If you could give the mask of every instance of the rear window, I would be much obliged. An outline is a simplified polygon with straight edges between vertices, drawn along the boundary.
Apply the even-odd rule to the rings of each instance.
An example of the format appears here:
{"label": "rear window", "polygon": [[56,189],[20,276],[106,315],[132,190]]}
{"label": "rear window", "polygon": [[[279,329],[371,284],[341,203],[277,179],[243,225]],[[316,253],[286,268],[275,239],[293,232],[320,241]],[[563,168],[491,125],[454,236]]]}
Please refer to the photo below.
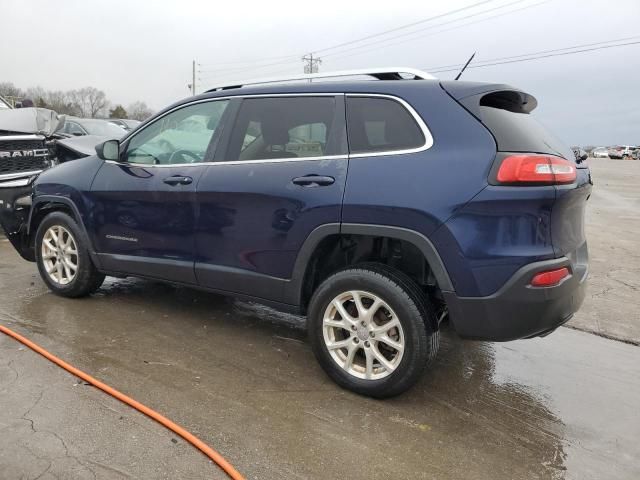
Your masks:
{"label": "rear window", "polygon": [[295,97],[255,98],[243,100],[231,137],[229,150],[225,160],[254,160],[321,157],[336,154],[335,139],[332,138],[332,127],[335,121],[336,111],[336,102],[334,97],[306,97]]}
{"label": "rear window", "polygon": [[499,91],[482,96],[479,103],[479,118],[495,137],[499,151],[553,154],[571,160],[575,159],[575,155],[569,147],[551,133],[529,112],[537,105],[537,101],[527,94],[513,91]]}
{"label": "rear window", "polygon": [[350,153],[361,153],[388,152],[422,147],[425,143],[425,136],[413,117],[401,103],[392,99],[371,97],[347,97],[346,101],[347,113],[347,122]]}
{"label": "rear window", "polygon": [[570,160],[575,158],[571,150],[553,135],[529,113],[517,113],[491,107],[481,106],[480,109],[482,121],[493,134],[498,146],[498,150],[508,152],[519,152],[542,153],[558,155]]}

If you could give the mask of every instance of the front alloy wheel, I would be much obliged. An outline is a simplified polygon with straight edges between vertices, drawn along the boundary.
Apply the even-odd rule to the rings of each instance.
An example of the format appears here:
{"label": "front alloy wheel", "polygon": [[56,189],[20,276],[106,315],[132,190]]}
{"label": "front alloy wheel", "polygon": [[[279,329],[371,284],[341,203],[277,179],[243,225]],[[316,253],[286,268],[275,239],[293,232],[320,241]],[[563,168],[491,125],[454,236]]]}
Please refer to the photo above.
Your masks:
{"label": "front alloy wheel", "polygon": [[52,281],[60,285],[67,285],[73,281],[76,276],[78,268],[78,251],[76,242],[72,234],[66,229],[59,225],[53,225],[45,233],[42,242],[41,253],[45,269],[47,274]]}
{"label": "front alloy wheel", "polygon": [[102,283],[105,276],[97,270],[92,261],[87,245],[86,237],[74,219],[65,212],[55,211],[46,215],[40,223],[36,232],[35,245],[36,260],[41,277],[50,290],[58,295],[71,298],[80,297],[94,292]]}

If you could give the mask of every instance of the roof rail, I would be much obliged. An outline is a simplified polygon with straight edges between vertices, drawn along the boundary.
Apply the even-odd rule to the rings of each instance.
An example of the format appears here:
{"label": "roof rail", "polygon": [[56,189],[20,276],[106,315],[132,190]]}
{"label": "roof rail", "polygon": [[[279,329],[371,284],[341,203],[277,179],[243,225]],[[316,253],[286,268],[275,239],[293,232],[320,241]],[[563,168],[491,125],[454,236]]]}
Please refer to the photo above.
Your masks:
{"label": "roof rail", "polygon": [[370,76],[379,80],[403,80],[408,79],[402,76],[402,74],[413,75],[413,80],[436,79],[433,75],[416,69],[403,67],[382,67],[384,68],[359,69],[309,74],[302,74],[285,78],[269,78],[235,83],[211,88],[205,91],[210,92],[229,89],[240,88],[245,86],[305,80],[313,81],[314,79],[327,78],[333,78],[351,76]]}

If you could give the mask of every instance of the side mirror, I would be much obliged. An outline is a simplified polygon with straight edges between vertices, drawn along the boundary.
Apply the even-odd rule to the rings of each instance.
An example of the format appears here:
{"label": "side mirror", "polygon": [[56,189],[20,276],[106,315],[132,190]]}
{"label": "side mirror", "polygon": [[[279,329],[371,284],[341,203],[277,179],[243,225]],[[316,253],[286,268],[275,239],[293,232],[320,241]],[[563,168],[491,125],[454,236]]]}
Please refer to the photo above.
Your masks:
{"label": "side mirror", "polygon": [[580,158],[582,161],[587,160],[587,159],[589,155],[585,152],[583,152],[580,156]]}
{"label": "side mirror", "polygon": [[108,160],[119,161],[119,141],[115,139],[111,139],[99,144],[95,147],[98,157],[104,160]]}

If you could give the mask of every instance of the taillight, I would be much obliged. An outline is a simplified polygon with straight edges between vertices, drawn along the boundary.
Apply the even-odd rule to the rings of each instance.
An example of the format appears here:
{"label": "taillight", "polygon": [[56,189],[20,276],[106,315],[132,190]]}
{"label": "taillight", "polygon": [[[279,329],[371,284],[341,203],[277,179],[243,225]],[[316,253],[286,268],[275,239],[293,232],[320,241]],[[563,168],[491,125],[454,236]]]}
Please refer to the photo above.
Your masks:
{"label": "taillight", "polygon": [[559,284],[562,280],[570,275],[569,269],[566,267],[561,267],[563,268],[538,273],[534,276],[530,282],[531,286],[538,287],[546,287],[555,286]]}
{"label": "taillight", "polygon": [[562,184],[575,182],[576,177],[576,168],[574,163],[560,157],[545,155],[531,155],[524,154],[520,155],[511,155],[503,159],[497,174],[497,178],[498,182],[508,184],[516,184],[520,183],[533,184]]}

